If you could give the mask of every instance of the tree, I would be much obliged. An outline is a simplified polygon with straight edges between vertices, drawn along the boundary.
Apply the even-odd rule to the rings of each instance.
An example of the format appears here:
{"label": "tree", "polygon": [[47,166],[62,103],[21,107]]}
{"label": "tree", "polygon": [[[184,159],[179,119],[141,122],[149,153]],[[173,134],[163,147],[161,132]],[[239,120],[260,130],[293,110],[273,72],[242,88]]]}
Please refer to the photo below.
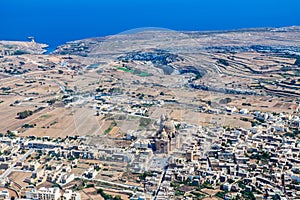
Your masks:
{"label": "tree", "polygon": [[110,195],[105,193],[103,190],[104,189],[99,188],[98,190],[97,188],[97,194],[99,194],[106,200],[110,199],[114,199],[117,197],[114,198]]}
{"label": "tree", "polygon": [[223,104],[227,104],[233,101],[231,100],[233,99],[226,97],[228,98],[222,99],[221,98],[220,103]]}
{"label": "tree", "polygon": [[18,119],[23,119],[27,118],[27,117],[32,115],[33,113],[33,111],[27,110],[25,110],[25,111],[17,113]]}
{"label": "tree", "polygon": [[50,105],[53,105],[57,100],[58,99],[51,99],[46,102]]}
{"label": "tree", "polygon": [[209,101],[207,101],[207,103],[210,107],[212,103],[209,99]]}
{"label": "tree", "polygon": [[115,200],[122,200],[121,196],[118,195],[113,198]]}
{"label": "tree", "polygon": [[8,130],[7,131],[7,135],[6,133],[7,137],[12,138],[16,137],[16,136],[12,131]]}

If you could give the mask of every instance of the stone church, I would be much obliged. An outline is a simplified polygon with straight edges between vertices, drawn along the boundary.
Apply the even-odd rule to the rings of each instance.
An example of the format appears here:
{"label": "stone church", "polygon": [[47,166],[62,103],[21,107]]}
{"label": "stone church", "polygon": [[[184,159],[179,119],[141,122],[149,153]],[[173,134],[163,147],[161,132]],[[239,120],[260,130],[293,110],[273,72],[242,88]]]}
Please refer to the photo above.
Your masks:
{"label": "stone church", "polygon": [[159,125],[159,129],[156,133],[154,138],[155,142],[155,151],[156,153],[167,154],[171,153],[176,148],[179,146],[178,132],[176,130],[174,123],[168,116],[164,115],[162,115],[158,123]]}

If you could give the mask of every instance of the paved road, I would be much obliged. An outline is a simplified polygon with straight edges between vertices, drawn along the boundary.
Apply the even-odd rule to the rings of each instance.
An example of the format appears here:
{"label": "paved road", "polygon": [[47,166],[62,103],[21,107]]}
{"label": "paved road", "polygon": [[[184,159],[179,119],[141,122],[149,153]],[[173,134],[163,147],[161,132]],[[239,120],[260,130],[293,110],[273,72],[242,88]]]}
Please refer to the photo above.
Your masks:
{"label": "paved road", "polygon": [[166,174],[168,167],[166,166],[165,165],[163,173],[161,175],[157,189],[157,191],[155,193],[154,200],[156,200],[161,187],[161,185],[164,180],[164,178]]}
{"label": "paved road", "polygon": [[98,179],[92,178],[94,179],[89,179],[82,176],[75,176],[75,178],[78,178],[86,180],[95,181],[111,185],[116,186],[122,187],[128,189],[136,189],[140,190],[143,189],[137,186],[130,185],[118,183],[104,180]]}
{"label": "paved road", "polygon": [[16,162],[15,162],[10,166],[11,167],[7,169],[0,177],[0,179],[3,179],[7,177],[14,169],[15,164],[20,161],[23,162],[24,162],[25,159],[35,151],[35,149],[31,149],[23,155],[21,156],[23,157],[18,158]]}

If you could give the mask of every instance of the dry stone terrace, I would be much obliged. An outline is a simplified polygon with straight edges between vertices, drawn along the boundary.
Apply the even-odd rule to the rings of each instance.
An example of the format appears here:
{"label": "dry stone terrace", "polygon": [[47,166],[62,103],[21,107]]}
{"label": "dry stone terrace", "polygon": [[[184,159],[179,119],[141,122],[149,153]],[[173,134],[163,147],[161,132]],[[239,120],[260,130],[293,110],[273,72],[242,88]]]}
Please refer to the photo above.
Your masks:
{"label": "dry stone terrace", "polygon": [[[58,197],[85,199],[110,198],[121,199],[197,199],[201,198],[230,199],[297,199],[300,195],[300,161],[299,130],[300,126],[298,86],[299,78],[299,26],[279,29],[261,29],[219,32],[190,32],[184,33],[160,31],[156,32],[151,31],[75,41],[59,47],[51,55],[45,55],[40,51],[30,51],[44,45],[34,43],[0,42],[0,152],[1,186],[16,191],[19,197],[30,198],[35,195],[52,195]],[[27,54],[15,55],[7,52],[8,45],[13,45],[13,50],[28,50]],[[7,195],[4,189],[0,195]]]}

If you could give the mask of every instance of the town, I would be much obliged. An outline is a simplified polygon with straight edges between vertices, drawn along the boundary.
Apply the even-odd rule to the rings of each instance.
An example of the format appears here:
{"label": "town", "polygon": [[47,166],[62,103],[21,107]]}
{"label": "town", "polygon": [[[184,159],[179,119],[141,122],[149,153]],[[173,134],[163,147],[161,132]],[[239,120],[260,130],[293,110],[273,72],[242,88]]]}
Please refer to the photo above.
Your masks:
{"label": "town", "polygon": [[[300,183],[300,152],[299,141],[297,137],[300,125],[300,119],[298,115],[278,113],[248,112],[240,110],[225,108],[224,112],[241,115],[252,119],[255,125],[249,129],[241,128],[217,127],[211,128],[192,125],[172,120],[167,116],[163,115],[155,122],[157,130],[141,137],[134,131],[128,131],[123,139],[131,142],[125,149],[103,147],[88,144],[86,136],[69,136],[65,138],[35,137],[18,137],[13,133],[9,133],[8,137],[1,136],[1,161],[0,168],[5,171],[1,174],[2,186],[11,186],[19,195],[30,199],[42,195],[48,195],[55,199],[80,199],[79,188],[98,188],[97,192],[103,188],[111,192],[131,196],[131,199],[150,199],[154,197],[157,199],[211,197],[215,196],[226,199],[242,197],[253,199],[275,198],[280,199],[287,197],[291,199],[299,196]],[[55,182],[49,187],[42,187],[38,190],[30,188],[40,185],[48,185]],[[8,198],[10,194],[6,190],[2,190],[1,196]],[[65,192],[61,194],[59,188],[63,188]],[[20,183],[20,178],[24,180]]]}
{"label": "town", "polygon": [[[300,132],[299,69],[298,43],[294,44],[299,34],[299,27],[290,27],[283,31],[275,29],[212,33],[199,33],[147,32],[103,38],[88,39],[71,42],[61,46],[50,54],[43,54],[45,46],[34,41],[26,42],[0,42],[0,199],[37,199],[48,200],[112,199],[149,200],[156,199],[300,199]],[[265,39],[271,33],[279,36],[284,35],[285,40]],[[254,39],[243,38],[250,43],[245,46],[241,39],[250,33],[255,35]],[[161,37],[170,42],[163,43]]]}

